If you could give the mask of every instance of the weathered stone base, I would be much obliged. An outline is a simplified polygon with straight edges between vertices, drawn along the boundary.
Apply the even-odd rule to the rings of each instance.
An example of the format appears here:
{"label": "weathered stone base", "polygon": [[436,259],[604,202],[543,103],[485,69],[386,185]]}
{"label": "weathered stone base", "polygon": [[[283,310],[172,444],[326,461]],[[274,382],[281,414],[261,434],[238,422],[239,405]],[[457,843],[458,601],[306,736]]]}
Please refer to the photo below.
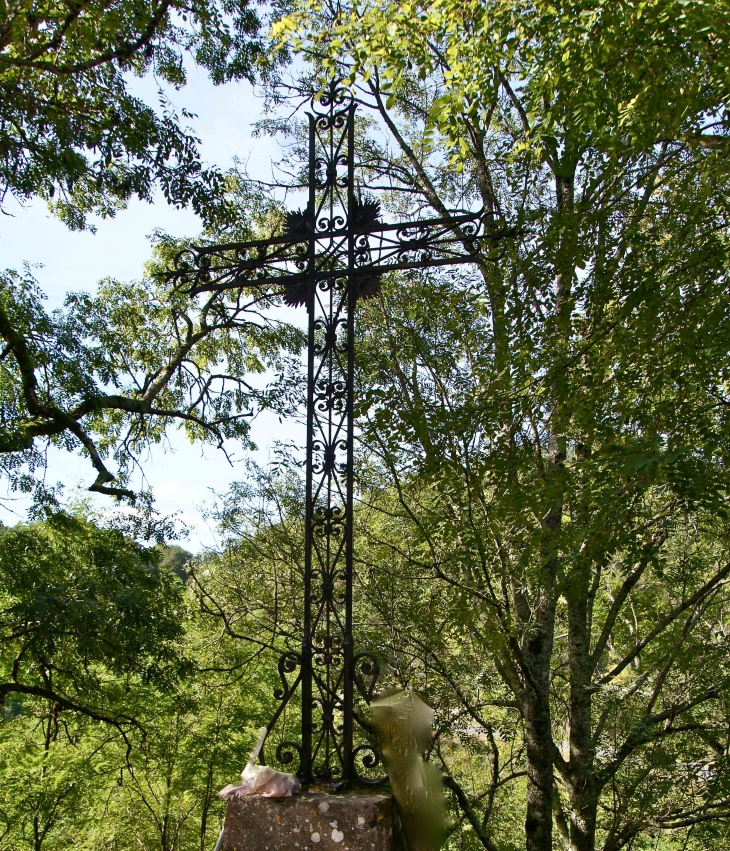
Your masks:
{"label": "weathered stone base", "polygon": [[227,806],[223,844],[223,851],[400,851],[394,803],[391,796],[372,794],[331,794],[311,792],[284,799],[271,799],[254,796],[230,799]]}

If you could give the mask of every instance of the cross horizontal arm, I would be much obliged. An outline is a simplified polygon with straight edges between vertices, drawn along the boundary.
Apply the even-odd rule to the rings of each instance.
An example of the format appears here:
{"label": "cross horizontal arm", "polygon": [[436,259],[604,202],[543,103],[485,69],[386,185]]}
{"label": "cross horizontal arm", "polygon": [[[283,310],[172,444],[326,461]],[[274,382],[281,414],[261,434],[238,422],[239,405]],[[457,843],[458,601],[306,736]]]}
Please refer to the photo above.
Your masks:
{"label": "cross horizontal arm", "polygon": [[[495,242],[510,234],[505,230],[487,229],[484,211],[437,218],[395,223],[370,222],[366,224],[350,223],[340,228],[302,228],[301,234],[286,234],[266,240],[224,243],[187,249],[178,256],[175,270],[168,276],[191,288],[192,293],[223,291],[250,286],[282,286],[291,293],[290,304],[303,303],[297,292],[312,274],[319,279],[332,279],[347,273],[342,262],[349,236],[354,240],[354,266],[348,273],[359,278],[374,278],[391,271],[474,262],[483,259],[482,246],[485,241]],[[309,252],[312,241],[316,244],[314,252]]]}
{"label": "cross horizontal arm", "polygon": [[[332,236],[347,236],[348,226],[318,231],[311,235],[306,231],[297,234],[287,233],[277,237],[250,241],[222,243],[209,246],[200,246],[192,249],[201,256],[233,251],[246,252],[271,248],[281,245],[288,245],[308,242],[310,238],[323,239]],[[483,211],[473,212],[455,213],[451,216],[406,222],[384,223],[377,221],[373,224],[360,225],[354,221],[351,226],[354,233],[368,234],[378,232],[398,231],[404,229],[446,226],[454,229],[466,224],[479,222],[483,217]]]}
{"label": "cross horizontal arm", "polygon": [[[463,254],[426,259],[415,262],[407,260],[385,264],[374,264],[360,267],[348,272],[343,268],[317,271],[316,276],[318,280],[330,280],[343,277],[367,279],[378,277],[388,272],[418,268],[428,268],[478,262],[479,251],[472,254]],[[245,287],[282,286],[285,293],[291,289],[296,289],[310,278],[307,272],[245,278],[243,274],[230,279],[201,284],[190,289],[192,296],[205,292],[223,292]],[[299,299],[292,301],[285,298],[289,303],[296,304],[305,303]]]}

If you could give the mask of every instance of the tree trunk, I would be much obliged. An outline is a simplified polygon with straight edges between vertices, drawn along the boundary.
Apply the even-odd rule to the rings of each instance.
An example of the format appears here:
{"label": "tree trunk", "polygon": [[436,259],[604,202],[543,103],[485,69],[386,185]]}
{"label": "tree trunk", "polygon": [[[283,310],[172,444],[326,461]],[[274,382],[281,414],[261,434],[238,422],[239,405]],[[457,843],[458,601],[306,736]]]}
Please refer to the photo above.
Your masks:
{"label": "tree trunk", "polygon": [[548,693],[547,687],[544,693],[538,696],[533,694],[525,701],[524,710],[528,783],[526,816],[525,823],[527,851],[552,851],[552,791],[553,779],[552,736]]}
{"label": "tree trunk", "polygon": [[526,851],[552,851],[553,808],[552,804],[553,786],[553,753],[554,747],[551,725],[550,698],[550,665],[553,647],[555,615],[555,602],[551,579],[553,575],[554,560],[550,559],[546,566],[546,587],[542,593],[531,623],[525,618],[526,612],[522,612],[523,629],[526,633],[522,643],[523,663],[527,668],[528,682],[524,692],[523,707],[526,740],[527,784],[527,800],[525,824],[526,836]]}
{"label": "tree trunk", "polygon": [[592,707],[589,612],[589,571],[582,566],[573,571],[567,590],[568,604],[568,636],[570,679],[570,801],[571,805],[570,828],[570,851],[594,851],[598,795],[594,770],[595,751],[592,730]]}

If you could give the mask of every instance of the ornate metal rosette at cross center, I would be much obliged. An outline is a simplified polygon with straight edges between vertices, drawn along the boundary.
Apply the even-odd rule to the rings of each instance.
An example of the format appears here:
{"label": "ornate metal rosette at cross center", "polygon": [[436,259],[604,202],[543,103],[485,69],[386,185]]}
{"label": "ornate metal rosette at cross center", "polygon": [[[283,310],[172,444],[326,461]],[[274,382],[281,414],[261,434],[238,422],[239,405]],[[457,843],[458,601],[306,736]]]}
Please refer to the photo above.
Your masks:
{"label": "ornate metal rosette at cross center", "polygon": [[355,185],[354,134],[356,105],[348,91],[335,83],[313,100],[309,121],[308,202],[304,210],[288,212],[283,234],[269,239],[190,247],[180,253],[169,277],[191,293],[244,291],[254,287],[281,293],[285,304],[307,306],[308,318],[306,503],[303,630],[301,651],[290,649],[279,658],[278,671],[281,685],[274,694],[280,703],[268,727],[269,732],[292,729],[282,721],[300,697],[302,739],[265,747],[267,760],[295,769],[304,781],[380,782],[379,757],[366,722],[356,710],[356,700],[370,702],[379,672],[377,660],[370,653],[355,653],[353,642],[353,441],[354,317],[357,300],[377,294],[384,272],[486,261],[485,244],[493,246],[510,234],[489,213],[461,210],[436,218],[394,223],[381,221],[379,203],[359,197]]}

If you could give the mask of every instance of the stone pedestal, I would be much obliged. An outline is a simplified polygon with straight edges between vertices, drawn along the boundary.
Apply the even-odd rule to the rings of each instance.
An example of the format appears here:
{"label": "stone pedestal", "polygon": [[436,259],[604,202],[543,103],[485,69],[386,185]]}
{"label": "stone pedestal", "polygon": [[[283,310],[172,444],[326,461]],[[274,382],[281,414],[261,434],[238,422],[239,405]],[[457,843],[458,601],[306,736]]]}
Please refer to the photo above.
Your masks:
{"label": "stone pedestal", "polygon": [[336,795],[314,792],[310,792],[285,799],[271,799],[255,796],[232,799],[228,801],[223,839],[222,851],[401,851],[402,847],[393,799],[387,795],[353,793]]}

